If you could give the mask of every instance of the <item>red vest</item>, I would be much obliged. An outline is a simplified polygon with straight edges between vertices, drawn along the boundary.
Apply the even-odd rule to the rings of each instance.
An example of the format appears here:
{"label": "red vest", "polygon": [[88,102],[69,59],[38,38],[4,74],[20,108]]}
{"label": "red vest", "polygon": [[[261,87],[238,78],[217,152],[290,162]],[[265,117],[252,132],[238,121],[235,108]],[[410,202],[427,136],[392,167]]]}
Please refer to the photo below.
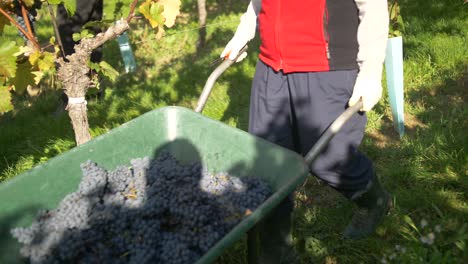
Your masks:
{"label": "red vest", "polygon": [[357,8],[353,0],[262,0],[262,8],[258,17],[261,42],[259,58],[265,63],[277,71],[282,69],[284,73],[295,72],[326,71],[334,70],[357,69],[356,59],[358,47],[357,40],[358,14]]}

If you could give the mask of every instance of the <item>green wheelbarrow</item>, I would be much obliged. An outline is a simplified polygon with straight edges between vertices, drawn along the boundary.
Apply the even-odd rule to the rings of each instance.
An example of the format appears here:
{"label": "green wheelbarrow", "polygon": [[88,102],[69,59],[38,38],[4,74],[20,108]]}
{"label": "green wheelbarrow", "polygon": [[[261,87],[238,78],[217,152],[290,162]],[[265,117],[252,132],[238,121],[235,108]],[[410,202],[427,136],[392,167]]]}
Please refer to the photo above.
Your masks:
{"label": "green wheelbarrow", "polygon": [[[273,190],[273,194],[253,212],[247,216],[197,261],[197,263],[212,263],[227,249],[247,233],[289,194],[306,179],[309,173],[308,165],[317,157],[322,149],[340,128],[362,106],[358,104],[347,110],[332,124],[305,158],[291,151],[199,114],[206,102],[215,81],[234,61],[224,60],[209,77],[197,105],[196,112],[182,107],[166,107],[151,111],[124,124],[84,144],[74,148],[10,180],[0,184],[0,263],[20,263],[24,262],[19,253],[20,245],[9,233],[11,228],[30,225],[37,212],[42,209],[55,208],[66,195],[76,190],[82,175],[80,164],[91,159],[110,171],[120,165],[130,164],[130,160],[134,158],[157,155],[160,151],[168,151],[178,159],[184,162],[201,162],[212,172],[226,172],[240,177],[249,176],[259,177],[268,183]],[[255,258],[253,234],[248,235],[249,261]]]}

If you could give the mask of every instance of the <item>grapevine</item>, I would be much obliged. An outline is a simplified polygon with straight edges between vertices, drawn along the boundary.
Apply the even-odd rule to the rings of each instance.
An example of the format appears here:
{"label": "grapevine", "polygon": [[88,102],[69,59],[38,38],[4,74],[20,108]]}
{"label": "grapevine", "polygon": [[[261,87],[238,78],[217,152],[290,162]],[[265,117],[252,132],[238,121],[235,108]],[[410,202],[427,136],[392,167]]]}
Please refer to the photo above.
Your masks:
{"label": "grapevine", "polygon": [[[74,46],[75,53],[62,58],[58,56],[60,49],[55,45],[56,39],[60,44],[60,37],[55,27],[56,38],[50,37],[50,44],[54,46],[54,52],[45,51],[39,44],[34,34],[32,23],[34,19],[36,8],[40,7],[43,1],[35,0],[6,0],[0,2],[0,34],[6,25],[13,25],[27,41],[30,45],[13,50],[10,46],[17,44],[12,41],[0,41],[0,57],[6,58],[0,61],[0,90],[14,91],[14,93],[21,94],[29,87],[39,85],[44,76],[57,74],[57,79],[61,84],[67,97],[74,100],[68,100],[67,110],[71,119],[77,145],[87,142],[91,139],[85,99],[88,88],[92,86],[93,82],[89,77],[91,70],[89,66],[90,56],[93,50],[122,34],[130,28],[129,24],[135,15],[135,10],[141,13],[156,31],[158,36],[162,36],[165,27],[172,27],[180,9],[181,0],[146,0],[142,1],[132,0],[130,12],[126,19],[121,19],[118,24],[112,23],[105,31],[94,36],[87,36]],[[63,3],[69,13],[73,14],[76,9],[75,0],[48,0],[46,6],[51,10],[50,5],[57,5]],[[115,78],[116,71],[108,68],[96,71],[110,78]],[[101,65],[111,66],[105,63],[97,66],[105,68]],[[53,11],[49,13],[54,18]],[[17,80],[21,77],[21,83]]]}

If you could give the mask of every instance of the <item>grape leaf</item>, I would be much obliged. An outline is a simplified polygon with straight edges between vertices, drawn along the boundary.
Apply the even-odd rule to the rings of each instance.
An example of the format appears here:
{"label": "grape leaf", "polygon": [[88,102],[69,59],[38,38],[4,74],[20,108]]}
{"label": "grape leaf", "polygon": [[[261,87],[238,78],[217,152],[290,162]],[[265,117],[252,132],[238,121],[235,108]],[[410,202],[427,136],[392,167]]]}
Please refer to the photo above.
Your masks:
{"label": "grape leaf", "polygon": [[17,67],[16,60],[16,56],[14,55],[19,49],[14,41],[10,41],[4,38],[0,38],[0,76],[10,77],[14,77]]}
{"label": "grape leaf", "polygon": [[19,50],[13,55],[17,57],[26,53],[29,54],[31,54],[35,49],[31,48],[33,47],[25,46],[21,46],[20,45]]}
{"label": "grape leaf", "polygon": [[83,27],[84,28],[92,29],[93,28],[99,28],[103,29],[104,28],[108,28],[113,24],[115,23],[115,20],[102,20],[98,21],[91,21],[86,23]]}
{"label": "grape leaf", "polygon": [[49,0],[48,3],[53,5],[57,5],[63,3],[65,8],[69,14],[71,16],[75,14],[76,10],[76,0]]}
{"label": "grape leaf", "polygon": [[393,20],[396,18],[399,13],[399,7],[397,5],[393,5],[390,7],[390,11],[389,14],[390,12],[389,16],[390,14],[390,19]]}
{"label": "grape leaf", "polygon": [[149,19],[150,15],[151,0],[147,0],[139,6],[139,12],[143,14],[145,17],[145,18]]}
{"label": "grape leaf", "polygon": [[91,61],[88,61],[88,66],[90,69],[95,71],[98,72],[100,71],[100,67],[99,64]]}
{"label": "grape leaf", "polygon": [[405,27],[402,16],[399,16],[397,20],[397,23],[400,29],[403,31],[405,30]]}
{"label": "grape leaf", "polygon": [[64,6],[66,10],[67,10],[70,15],[74,15],[76,11],[76,0],[63,0]]}
{"label": "grape leaf", "polygon": [[164,24],[164,18],[162,14],[164,10],[164,6],[156,2],[154,2],[150,0],[146,0],[145,2],[140,5],[139,10],[149,22],[153,29],[159,26],[160,25]]}
{"label": "grape leaf", "polygon": [[8,86],[4,86],[0,85],[0,99],[1,97],[0,104],[0,114],[6,112],[7,112],[13,109],[13,106],[11,100],[11,94],[8,88]]}
{"label": "grape leaf", "polygon": [[158,25],[162,25],[164,22],[164,18],[162,15],[162,14],[164,11],[164,6],[158,3],[153,3],[151,6],[150,10],[150,14],[155,21],[156,21]]}
{"label": "grape leaf", "polygon": [[86,29],[84,29],[79,33],[75,33],[72,35],[72,39],[76,42],[77,42],[84,38],[91,38],[95,35],[93,33]]}
{"label": "grape leaf", "polygon": [[31,65],[33,65],[37,64],[37,63],[41,56],[42,55],[40,51],[38,50],[36,50],[30,54],[28,59]]}
{"label": "grape leaf", "polygon": [[43,73],[45,72],[39,71],[33,71],[32,73],[34,76],[34,82],[37,86],[38,85],[40,81],[41,81],[45,74]]}
{"label": "grape leaf", "polygon": [[14,86],[13,90],[14,90],[19,94],[23,94],[26,90],[28,85],[34,85],[35,83],[34,79],[34,75],[32,74],[33,68],[29,61],[27,61],[21,64],[18,64],[15,78],[11,79],[10,83]]}
{"label": "grape leaf", "polygon": [[101,61],[99,64],[101,73],[112,81],[115,81],[119,74],[111,65],[104,61]]}
{"label": "grape leaf", "polygon": [[4,29],[5,26],[10,24],[10,22],[4,15],[0,15],[0,33],[2,33]]}
{"label": "grape leaf", "polygon": [[162,14],[165,19],[164,25],[169,28],[173,26],[175,22],[177,15],[179,15],[181,2],[180,0],[160,0],[159,3],[164,6],[164,10]]}
{"label": "grape leaf", "polygon": [[81,41],[81,34],[79,33],[73,33],[72,36],[73,41],[78,42],[80,39]]}
{"label": "grape leaf", "polygon": [[37,65],[40,71],[47,72],[55,69],[55,57],[54,53],[48,52],[43,52],[42,56],[41,57],[38,61]]}
{"label": "grape leaf", "polygon": [[63,0],[48,0],[48,3],[53,5],[57,5],[63,2],[61,1]]}
{"label": "grape leaf", "polygon": [[35,51],[29,55],[29,61],[32,66],[36,66],[40,70],[38,71],[48,72],[52,70],[55,70],[55,54],[51,52],[45,52]]}

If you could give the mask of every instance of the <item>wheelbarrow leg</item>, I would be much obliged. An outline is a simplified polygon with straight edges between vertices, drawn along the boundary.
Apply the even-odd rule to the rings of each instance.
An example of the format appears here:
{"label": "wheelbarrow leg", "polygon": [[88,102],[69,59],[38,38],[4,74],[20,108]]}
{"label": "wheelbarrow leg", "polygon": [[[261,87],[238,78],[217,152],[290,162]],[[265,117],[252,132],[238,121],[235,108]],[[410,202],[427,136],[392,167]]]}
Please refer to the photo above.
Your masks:
{"label": "wheelbarrow leg", "polygon": [[253,264],[258,263],[259,252],[257,251],[259,250],[258,245],[258,224],[254,226],[248,231],[247,246],[248,253],[247,259],[249,264]]}

